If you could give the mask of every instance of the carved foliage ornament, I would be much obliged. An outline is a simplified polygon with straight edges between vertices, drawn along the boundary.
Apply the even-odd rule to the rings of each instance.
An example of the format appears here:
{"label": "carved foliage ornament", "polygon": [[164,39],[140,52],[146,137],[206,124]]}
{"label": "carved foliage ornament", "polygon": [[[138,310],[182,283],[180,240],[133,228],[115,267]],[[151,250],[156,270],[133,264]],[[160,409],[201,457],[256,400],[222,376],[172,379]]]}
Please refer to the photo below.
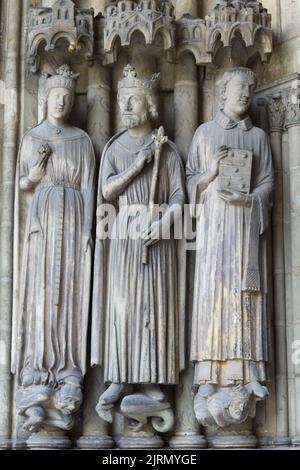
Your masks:
{"label": "carved foliage ornament", "polygon": [[294,125],[295,124],[300,124],[300,80],[296,80],[292,85],[291,89],[287,93],[283,98],[286,110],[286,126]]}
{"label": "carved foliage ornament", "polygon": [[276,130],[280,131],[283,129],[285,121],[285,110],[286,112],[285,106],[283,102],[283,98],[281,93],[276,93],[268,96],[267,105],[268,114],[270,130],[275,132]]}
{"label": "carved foliage ornament", "polygon": [[290,88],[268,95],[266,99],[263,98],[258,100],[258,104],[261,103],[261,105],[266,107],[268,115],[269,125],[270,131],[280,131],[290,126],[300,124],[300,80],[295,80]]}

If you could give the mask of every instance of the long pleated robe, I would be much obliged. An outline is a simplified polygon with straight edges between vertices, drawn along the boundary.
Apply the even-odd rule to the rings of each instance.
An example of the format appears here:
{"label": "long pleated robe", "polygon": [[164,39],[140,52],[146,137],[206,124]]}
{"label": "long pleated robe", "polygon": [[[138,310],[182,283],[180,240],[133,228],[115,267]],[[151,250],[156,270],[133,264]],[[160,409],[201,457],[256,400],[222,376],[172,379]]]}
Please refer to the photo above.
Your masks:
{"label": "long pleated robe", "polygon": [[[135,177],[116,201],[108,201],[116,203],[118,213],[114,222],[110,241],[101,252],[101,240],[97,240],[94,277],[93,334],[93,344],[99,343],[100,331],[104,326],[103,352],[104,380],[109,383],[149,383],[172,384],[177,383],[179,378],[179,349],[185,346],[179,344],[179,324],[180,308],[178,271],[179,262],[177,244],[174,239],[160,241],[148,250],[148,262],[145,266],[142,261],[142,242],[138,233],[140,227],[146,227],[153,164],[145,166],[141,174]],[[151,135],[144,142],[132,137],[126,132],[114,140],[104,152],[99,184],[98,209],[103,198],[104,189],[108,179],[120,174],[133,165],[138,153],[150,141]],[[174,145],[170,143],[164,145],[160,161],[158,188],[155,203],[160,204],[184,204],[185,196],[183,167]],[[104,314],[101,318],[101,302],[98,297],[101,292],[105,292],[105,301]],[[107,271],[106,276],[99,274],[104,265]],[[182,271],[185,272],[185,259],[182,258]],[[96,354],[92,364],[100,363]]]}
{"label": "long pleated robe", "polygon": [[[38,152],[42,144],[48,143],[52,151],[47,163],[46,174],[30,195],[24,237],[19,229],[17,219],[24,210],[22,202],[27,193],[17,191],[16,195],[14,319],[12,365],[12,371],[18,374],[21,385],[25,374],[33,374],[35,383],[56,384],[69,375],[78,376],[79,380],[86,371],[86,359],[89,295],[91,272],[91,253],[89,248],[85,254],[83,248],[83,236],[84,224],[91,224],[93,213],[93,197],[95,182],[95,157],[91,142],[86,133],[77,128],[74,137],[64,137],[64,134],[43,140],[37,128],[33,128],[24,137],[20,148],[17,172],[17,186],[21,179],[28,176],[30,170],[41,157]],[[22,250],[18,250],[20,238],[23,238]],[[19,251],[23,251],[21,264],[19,261]]]}
{"label": "long pleated robe", "polygon": [[[273,185],[273,174],[271,154],[267,136],[262,130],[253,126],[249,117],[236,124],[220,111],[214,120],[199,127],[194,137],[190,150],[187,167],[187,184],[190,201],[197,225],[197,247],[195,269],[191,356],[195,364],[194,384],[213,383],[225,386],[255,381],[266,382],[266,364],[269,360],[268,351],[267,288],[262,270],[266,265],[266,249],[264,236],[269,222]],[[199,177],[208,171],[214,155],[221,145],[253,151],[253,158],[251,184],[252,207],[246,207],[228,204],[217,195],[218,183],[217,178],[202,191],[199,185]]]}

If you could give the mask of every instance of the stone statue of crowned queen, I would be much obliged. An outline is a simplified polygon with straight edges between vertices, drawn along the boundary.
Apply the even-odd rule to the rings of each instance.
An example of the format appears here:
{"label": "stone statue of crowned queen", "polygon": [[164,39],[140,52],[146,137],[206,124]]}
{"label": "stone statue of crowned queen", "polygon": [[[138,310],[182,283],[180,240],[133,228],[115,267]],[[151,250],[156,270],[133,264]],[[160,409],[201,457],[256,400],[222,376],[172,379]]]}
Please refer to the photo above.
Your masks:
{"label": "stone statue of crowned queen", "polygon": [[[45,114],[43,121],[25,134],[21,143],[16,176],[14,268],[14,309],[12,351],[12,372],[18,376],[16,403],[19,414],[26,417],[24,428],[30,432],[38,432],[42,427],[59,428],[65,430],[72,428],[74,421],[73,415],[82,403],[82,383],[86,368],[87,336],[91,271],[92,244],[91,231],[92,227],[95,178],[95,159],[92,143],[85,132],[68,124],[68,119],[74,101],[75,85],[79,74],[73,74],[68,65],[62,65],[55,74],[46,80],[43,98]],[[22,218],[26,219],[25,233],[23,237],[18,223]],[[22,260],[19,270],[18,261]],[[28,197],[28,204],[23,204]],[[19,190],[23,193],[21,200]]]}
{"label": "stone statue of crowned queen", "polygon": [[[165,433],[173,426],[174,416],[162,386],[178,383],[180,369],[184,368],[184,335],[185,253],[178,254],[182,244],[173,238],[172,228],[175,221],[182,217],[185,194],[184,174],[181,159],[175,146],[164,135],[163,129],[153,130],[151,122],[158,117],[155,90],[159,76],[154,74],[151,78],[138,77],[136,69],[129,65],[123,70],[124,78],[119,82],[118,101],[125,130],[112,138],[104,150],[100,172],[97,206],[97,225],[93,301],[92,342],[92,365],[102,365],[104,369],[104,381],[110,385],[100,397],[97,409],[100,417],[112,423],[115,406],[127,418],[134,430],[142,430],[149,418],[155,430]],[[104,231],[103,220],[105,203],[113,203],[118,209],[109,237]],[[140,227],[140,234],[136,236],[136,227]],[[181,271],[177,266],[181,258]],[[164,209],[158,214],[157,207]],[[169,232],[170,238],[163,235]]]}

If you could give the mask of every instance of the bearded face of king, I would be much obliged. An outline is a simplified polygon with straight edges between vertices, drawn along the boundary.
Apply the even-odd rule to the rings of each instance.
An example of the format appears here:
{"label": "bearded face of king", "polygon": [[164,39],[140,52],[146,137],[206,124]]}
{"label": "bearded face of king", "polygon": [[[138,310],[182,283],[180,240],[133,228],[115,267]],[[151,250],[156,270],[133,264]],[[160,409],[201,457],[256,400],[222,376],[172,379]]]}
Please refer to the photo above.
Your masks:
{"label": "bearded face of king", "polygon": [[119,91],[119,96],[118,100],[123,124],[126,128],[130,129],[141,126],[150,120],[149,111],[149,106],[147,98],[143,91],[137,88],[124,88]]}

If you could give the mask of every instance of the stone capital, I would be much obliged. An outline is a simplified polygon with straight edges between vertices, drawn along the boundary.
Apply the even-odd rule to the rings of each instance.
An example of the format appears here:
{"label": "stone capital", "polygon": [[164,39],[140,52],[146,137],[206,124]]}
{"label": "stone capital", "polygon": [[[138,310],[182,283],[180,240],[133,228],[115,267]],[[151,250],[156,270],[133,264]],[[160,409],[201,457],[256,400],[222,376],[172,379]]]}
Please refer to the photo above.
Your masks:
{"label": "stone capital", "polygon": [[286,119],[285,123],[286,127],[296,126],[300,126],[300,79],[293,82],[292,86],[283,97],[284,104],[286,111]]}
{"label": "stone capital", "polygon": [[284,127],[286,112],[285,106],[283,100],[282,94],[279,92],[275,94],[268,95],[265,103],[268,115],[269,124],[270,132],[282,132]]}

